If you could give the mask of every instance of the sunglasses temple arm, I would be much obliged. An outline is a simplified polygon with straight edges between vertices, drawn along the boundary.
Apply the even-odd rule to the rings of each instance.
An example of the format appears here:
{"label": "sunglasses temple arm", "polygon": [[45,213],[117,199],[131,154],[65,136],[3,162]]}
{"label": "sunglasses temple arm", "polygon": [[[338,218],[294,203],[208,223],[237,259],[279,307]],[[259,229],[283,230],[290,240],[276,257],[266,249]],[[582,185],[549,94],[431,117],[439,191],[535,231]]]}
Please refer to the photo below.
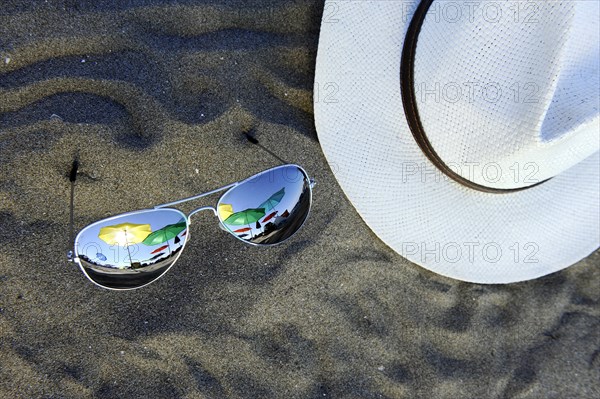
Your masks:
{"label": "sunglasses temple arm", "polygon": [[[281,158],[275,154],[270,150],[259,143],[259,141],[248,132],[243,132],[244,135],[248,141],[262,149],[280,161],[284,164],[288,164],[290,163],[286,161]],[[314,179],[310,178],[310,186],[312,189],[316,185],[316,181]]]}
{"label": "sunglasses temple arm", "polygon": [[[72,245],[74,241],[74,197],[75,183],[77,175],[77,171],[79,166],[78,156],[77,155],[73,161],[72,166],[69,177],[70,183],[71,184],[70,191],[70,205],[69,228],[69,241]],[[69,250],[67,253],[68,260],[71,261],[73,260],[73,251]]]}
{"label": "sunglasses temple arm", "polygon": [[270,150],[259,143],[259,141],[248,132],[244,132],[243,134],[249,142],[257,146],[284,164],[288,164],[289,163],[278,156]]}

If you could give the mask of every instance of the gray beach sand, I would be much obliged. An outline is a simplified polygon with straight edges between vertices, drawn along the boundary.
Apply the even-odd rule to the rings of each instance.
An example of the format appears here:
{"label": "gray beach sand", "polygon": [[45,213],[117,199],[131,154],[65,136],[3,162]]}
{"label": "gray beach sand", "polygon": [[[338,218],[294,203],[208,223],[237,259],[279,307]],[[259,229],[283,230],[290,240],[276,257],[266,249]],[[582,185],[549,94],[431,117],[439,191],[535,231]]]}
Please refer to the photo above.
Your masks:
{"label": "gray beach sand", "polygon": [[[321,151],[314,128],[312,107],[314,68],[323,3],[319,2],[246,2],[138,1],[62,1],[10,1],[0,4],[0,308],[0,398],[599,398],[600,390],[600,252],[563,271],[538,280],[505,286],[467,284],[438,276],[406,261],[377,239],[344,196]],[[122,212],[141,209],[222,186],[278,164],[278,160],[243,138],[247,130],[282,159],[302,165],[317,181],[312,212],[307,223],[292,240],[271,249],[249,247],[220,230],[213,215],[200,214],[192,221],[191,239],[177,264],[160,281],[137,291],[113,292],[94,287],[65,257],[69,243],[69,169],[75,152],[79,151],[81,165],[76,191],[76,227]],[[187,210],[216,201],[214,197],[181,208]]]}

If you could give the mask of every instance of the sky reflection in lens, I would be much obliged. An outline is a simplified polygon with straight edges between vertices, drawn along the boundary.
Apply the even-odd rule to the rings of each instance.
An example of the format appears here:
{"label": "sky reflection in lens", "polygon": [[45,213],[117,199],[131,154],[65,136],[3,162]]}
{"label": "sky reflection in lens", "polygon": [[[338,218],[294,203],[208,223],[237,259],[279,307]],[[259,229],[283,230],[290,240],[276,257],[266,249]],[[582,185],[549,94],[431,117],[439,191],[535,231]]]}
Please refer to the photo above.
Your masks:
{"label": "sky reflection in lens", "polygon": [[148,267],[173,256],[181,250],[187,238],[187,226],[185,217],[181,212],[170,209],[160,209],[135,212],[95,223],[82,230],[77,239],[76,244],[77,256],[90,266],[114,269],[132,269]]}

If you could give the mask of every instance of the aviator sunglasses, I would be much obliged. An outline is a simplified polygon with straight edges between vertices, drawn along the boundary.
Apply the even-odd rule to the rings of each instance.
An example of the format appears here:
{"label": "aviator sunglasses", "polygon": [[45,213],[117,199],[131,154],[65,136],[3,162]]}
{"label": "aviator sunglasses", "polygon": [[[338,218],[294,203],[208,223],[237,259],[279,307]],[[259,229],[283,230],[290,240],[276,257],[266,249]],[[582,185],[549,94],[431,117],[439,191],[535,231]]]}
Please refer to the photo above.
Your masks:
{"label": "aviator sunglasses", "polygon": [[[70,261],[77,263],[87,278],[100,287],[115,290],[124,290],[140,288],[155,281],[165,274],[178,259],[190,237],[190,216],[204,210],[212,211],[218,219],[221,228],[243,242],[256,246],[269,246],[281,243],[296,233],[305,222],[311,207],[314,182],[302,167],[292,164],[286,164],[263,171],[244,180],[230,184],[214,190],[183,199],[155,206],[151,209],[138,210],[114,216],[92,223],[79,232],[74,241],[74,251],[69,251],[68,256]],[[203,206],[187,214],[171,206],[214,194],[223,192],[215,206]],[[73,224],[73,201],[74,185],[78,164],[76,159],[71,172],[71,231]]]}

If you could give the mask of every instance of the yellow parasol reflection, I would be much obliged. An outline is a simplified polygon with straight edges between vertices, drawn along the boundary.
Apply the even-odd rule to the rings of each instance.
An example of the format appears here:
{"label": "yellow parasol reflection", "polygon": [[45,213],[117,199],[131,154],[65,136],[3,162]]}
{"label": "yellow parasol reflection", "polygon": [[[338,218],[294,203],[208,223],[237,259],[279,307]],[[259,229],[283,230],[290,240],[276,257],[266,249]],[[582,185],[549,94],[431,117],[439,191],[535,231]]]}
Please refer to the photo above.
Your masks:
{"label": "yellow parasol reflection", "polygon": [[220,204],[218,208],[219,216],[221,217],[221,221],[226,219],[234,213],[232,204]]}
{"label": "yellow parasol reflection", "polygon": [[117,245],[125,247],[127,249],[131,266],[133,264],[128,245],[140,243],[152,232],[150,224],[121,223],[117,225],[102,227],[99,232],[98,237],[109,245]]}

